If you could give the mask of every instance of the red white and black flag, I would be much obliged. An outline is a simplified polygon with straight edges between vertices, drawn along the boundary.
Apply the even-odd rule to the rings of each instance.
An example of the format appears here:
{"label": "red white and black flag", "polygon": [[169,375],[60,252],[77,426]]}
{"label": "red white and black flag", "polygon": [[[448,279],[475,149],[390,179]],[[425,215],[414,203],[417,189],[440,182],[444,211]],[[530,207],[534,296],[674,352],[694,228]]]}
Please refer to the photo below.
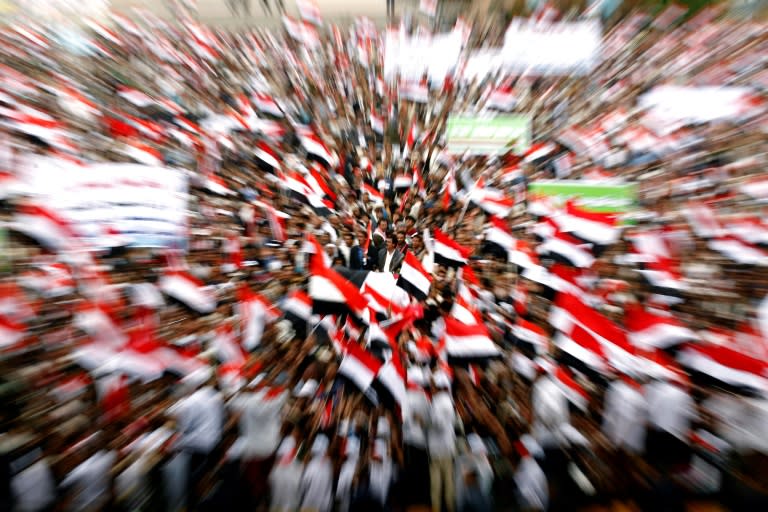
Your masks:
{"label": "red white and black flag", "polygon": [[458,268],[467,264],[471,250],[459,244],[438,229],[434,229],[434,261],[438,264],[454,268]]}
{"label": "red white and black flag", "polygon": [[432,280],[430,274],[426,272],[422,265],[413,253],[409,251],[407,251],[404,260],[398,280],[397,285],[404,289],[420,301],[425,300],[428,296]]}

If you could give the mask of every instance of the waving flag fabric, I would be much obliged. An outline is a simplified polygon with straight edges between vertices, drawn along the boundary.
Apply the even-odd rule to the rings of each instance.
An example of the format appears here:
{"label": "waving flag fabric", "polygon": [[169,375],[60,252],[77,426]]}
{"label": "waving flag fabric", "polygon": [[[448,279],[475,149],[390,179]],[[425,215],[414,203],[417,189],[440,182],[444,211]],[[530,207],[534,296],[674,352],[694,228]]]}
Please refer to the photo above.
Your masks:
{"label": "waving flag fabric", "polygon": [[687,341],[697,340],[696,334],[671,316],[664,316],[651,312],[640,306],[626,308],[624,320],[625,326],[628,331],[629,338],[633,345],[644,350],[656,348],[666,349]]}
{"label": "waving flag fabric", "polygon": [[471,251],[467,248],[462,246],[446,235],[438,229],[434,229],[434,236],[433,244],[434,259],[435,263],[450,267],[457,268],[466,265]]}
{"label": "waving flag fabric", "polygon": [[216,308],[217,302],[214,294],[203,282],[184,271],[166,271],[161,277],[158,283],[159,289],[167,295],[181,302],[197,312],[206,314],[213,312]]}
{"label": "waving flag fabric", "polygon": [[397,285],[404,289],[412,295],[418,300],[425,300],[428,296],[432,278],[425,270],[417,258],[409,250],[405,256],[398,280]]}
{"label": "waving flag fabric", "polygon": [[455,319],[449,317],[445,317],[445,329],[444,340],[446,351],[449,357],[455,358],[466,359],[496,357],[500,355],[500,350],[490,337],[486,327],[482,324],[467,325]]}
{"label": "waving flag fabric", "polygon": [[338,370],[339,374],[343,375],[351,381],[363,392],[367,390],[372,384],[382,365],[375,357],[364,349],[358,344],[354,342],[346,341],[344,345],[344,355]]}

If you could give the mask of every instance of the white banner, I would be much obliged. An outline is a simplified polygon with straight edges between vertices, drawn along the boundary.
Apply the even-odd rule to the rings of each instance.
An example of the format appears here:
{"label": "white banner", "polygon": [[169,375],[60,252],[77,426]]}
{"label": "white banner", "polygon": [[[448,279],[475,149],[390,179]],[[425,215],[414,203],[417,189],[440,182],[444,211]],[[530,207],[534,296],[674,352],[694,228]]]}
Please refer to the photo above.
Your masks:
{"label": "white banner", "polygon": [[441,86],[449,72],[457,65],[463,42],[459,33],[453,32],[425,37],[409,37],[395,30],[391,30],[386,33],[385,42],[384,69],[384,79],[391,82],[398,74],[400,79],[418,81],[426,73],[433,84]]}
{"label": "white banner", "polygon": [[749,88],[741,87],[714,87],[657,86],[639,98],[639,106],[648,110],[648,115],[653,119],[664,122],[682,122],[701,123],[719,120],[736,120],[743,116],[759,113],[762,109],[749,103],[752,93]]}
{"label": "white banner", "polygon": [[102,248],[116,245],[116,239],[125,240],[133,247],[173,247],[184,248],[186,244],[186,212],[188,193],[188,177],[184,170],[125,163],[96,163],[82,166],[51,158],[39,158],[28,161],[22,178],[27,193],[37,203],[53,210],[72,223],[74,228],[89,245]]}
{"label": "white banner", "polygon": [[538,23],[531,20],[517,18],[511,22],[506,32],[503,53],[504,65],[508,71],[527,71],[532,74],[545,75],[581,74],[588,73],[599,61],[601,44],[601,27],[599,22],[594,20],[571,22],[544,22]]}

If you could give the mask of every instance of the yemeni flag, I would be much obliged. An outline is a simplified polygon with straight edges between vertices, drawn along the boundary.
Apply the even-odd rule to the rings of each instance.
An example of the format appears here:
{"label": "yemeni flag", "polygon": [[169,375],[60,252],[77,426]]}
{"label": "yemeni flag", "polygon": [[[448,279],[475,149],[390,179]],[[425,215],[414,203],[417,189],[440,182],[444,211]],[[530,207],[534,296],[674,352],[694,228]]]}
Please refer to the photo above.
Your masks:
{"label": "yemeni flag", "polygon": [[266,113],[276,117],[284,117],[282,110],[276,101],[272,97],[267,94],[257,92],[253,94],[253,103],[260,112]]}
{"label": "yemeni flag", "polygon": [[308,285],[308,295],[312,299],[313,313],[321,315],[332,314],[350,314],[358,318],[362,319],[366,313],[369,301],[361,294],[359,288],[343,277],[337,272],[318,263],[318,258],[313,258],[311,266],[311,272]]}
{"label": "yemeni flag", "polygon": [[462,246],[435,227],[434,232],[433,242],[434,262],[441,265],[453,268],[458,268],[467,264],[471,251],[469,248]]}
{"label": "yemeni flag", "polygon": [[477,206],[490,215],[497,216],[503,218],[508,216],[511,212],[515,205],[514,199],[506,196],[502,191],[484,186],[484,182],[482,178],[469,194],[469,198],[470,202]]}
{"label": "yemeni flag", "polygon": [[384,205],[384,198],[382,194],[378,190],[367,183],[363,182],[361,187],[361,191],[364,195],[367,194],[369,199],[369,202],[375,205]]}
{"label": "yemeni flag", "polygon": [[331,214],[333,210],[333,202],[329,200],[325,200],[314,191],[302,176],[297,173],[281,174],[281,186],[287,189],[293,197],[311,207],[315,213],[321,216],[327,216]]}
{"label": "yemeni flag", "polygon": [[425,300],[429,293],[432,279],[429,273],[427,273],[417,258],[411,251],[407,251],[404,260],[397,283],[397,285],[404,289],[419,301]]}
{"label": "yemeni flag", "polygon": [[508,112],[514,109],[517,104],[517,98],[512,87],[503,85],[498,87],[492,87],[488,96],[485,104],[485,108],[507,112]]}
{"label": "yemeni flag", "polygon": [[[550,324],[566,337],[555,341],[559,346],[573,349],[570,354],[594,369],[598,356],[604,357],[614,367],[622,371],[632,370],[636,367],[635,349],[630,343],[624,330],[609,319],[584,303],[579,297],[571,293],[559,292],[550,311]],[[599,353],[592,341],[596,340],[600,348]]]}
{"label": "yemeni flag", "polygon": [[328,168],[335,168],[339,165],[339,160],[336,154],[329,149],[314,132],[299,131],[298,136],[303,148],[305,149],[309,157],[323,164]]}
{"label": "yemeni flag", "polygon": [[[382,385],[377,387],[377,395],[383,398],[388,394],[392,397],[393,401],[398,405],[401,410],[403,409],[406,401],[406,373],[398,357],[396,352],[392,358],[381,366],[376,376],[376,381]],[[381,392],[382,387],[387,393]]]}
{"label": "yemeni flag", "polygon": [[635,347],[645,350],[660,349],[667,349],[678,345],[684,342],[694,341],[698,338],[695,333],[671,315],[664,315],[652,312],[638,305],[630,308],[626,308],[624,318],[624,324],[628,332],[629,339]]}
{"label": "yemeni flag", "polygon": [[411,124],[411,125],[407,134],[405,143],[403,149],[402,158],[407,159],[411,152],[414,146],[416,138],[416,132],[415,119]]}
{"label": "yemeni flag", "polygon": [[768,389],[768,364],[762,359],[756,358],[733,349],[727,346],[690,344],[686,344],[677,354],[677,360],[683,367],[700,374],[705,378],[712,379],[724,384],[728,387],[738,391],[765,393]]}
{"label": "yemeni flag", "polygon": [[512,333],[518,344],[528,348],[530,351],[540,355],[547,353],[549,348],[549,340],[543,328],[518,316],[515,325],[511,328]]}
{"label": "yemeni flag", "polygon": [[382,365],[373,355],[368,352],[357,343],[344,340],[343,345],[344,356],[338,370],[339,374],[345,377],[357,386],[361,392],[365,392],[369,389],[380,369]]}
{"label": "yemeni flag", "polygon": [[569,233],[582,240],[599,245],[609,245],[617,242],[621,234],[621,230],[617,223],[618,219],[615,214],[608,213],[590,212],[578,206],[572,201],[568,201],[564,212],[554,218],[562,232]]}
{"label": "yemeni flag", "polygon": [[589,244],[584,244],[574,237],[566,233],[557,231],[551,236],[547,237],[543,243],[538,246],[537,251],[540,255],[547,255],[553,259],[571,266],[581,268],[589,268],[593,265],[595,258],[590,249]]}
{"label": "yemeni flag", "polygon": [[563,367],[559,365],[552,375],[553,380],[560,390],[571,403],[582,410],[586,410],[589,402],[589,396],[585,389],[575,381],[571,374]]}
{"label": "yemeni flag", "polygon": [[14,216],[11,228],[35,240],[43,246],[57,251],[74,248],[77,244],[78,236],[71,224],[57,213],[42,206],[30,204],[20,205]]}
{"label": "yemeni flag", "polygon": [[445,331],[443,339],[447,355],[452,359],[482,359],[496,357],[501,355],[499,348],[492,340],[486,328],[483,324],[468,325],[450,317],[444,317],[445,321]]}
{"label": "yemeni flag", "polygon": [[562,331],[557,333],[554,339],[554,345],[577,360],[585,364],[591,369],[600,373],[605,373],[608,367],[606,361],[606,357],[600,342],[592,333],[575,323],[571,323],[566,327],[567,331]]}
{"label": "yemeni flag", "polygon": [[262,295],[254,292],[243,282],[239,292],[239,312],[241,320],[242,346],[249,352],[259,345],[266,325],[277,320],[279,316],[277,309]]}
{"label": "yemeni flag", "polygon": [[294,290],[282,301],[281,308],[285,314],[285,318],[291,322],[296,329],[305,329],[311,318],[313,309],[312,300],[303,290]]}
{"label": "yemeni flag", "polygon": [[490,225],[485,232],[485,241],[494,253],[504,254],[505,260],[509,261],[512,253],[516,248],[517,242],[509,229],[507,223],[497,217],[493,216],[490,219]]}
{"label": "yemeni flag", "polygon": [[266,143],[262,141],[258,141],[254,150],[254,155],[258,159],[259,167],[267,172],[276,173],[281,168],[280,159],[276,152]]}
{"label": "yemeni flag", "polygon": [[217,302],[215,294],[201,281],[195,277],[184,271],[178,270],[166,270],[159,280],[158,286],[161,291],[168,296],[180,302],[196,312],[203,314],[211,313],[216,310]]}

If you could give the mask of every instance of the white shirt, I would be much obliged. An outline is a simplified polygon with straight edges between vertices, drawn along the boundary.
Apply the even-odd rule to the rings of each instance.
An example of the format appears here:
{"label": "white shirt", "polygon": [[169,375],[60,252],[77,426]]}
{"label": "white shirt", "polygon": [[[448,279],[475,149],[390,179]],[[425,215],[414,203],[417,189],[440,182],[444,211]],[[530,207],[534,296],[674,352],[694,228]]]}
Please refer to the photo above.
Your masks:
{"label": "white shirt", "polygon": [[537,442],[543,446],[551,446],[558,445],[564,441],[561,431],[565,426],[570,424],[570,415],[567,398],[550,376],[542,376],[534,383],[532,393],[533,422],[532,433]]}
{"label": "white shirt", "polygon": [[315,510],[319,512],[330,512],[333,503],[333,468],[330,459],[324,455],[319,456],[315,456],[307,465],[301,479],[301,493],[302,497],[300,509]]}
{"label": "white shirt", "polygon": [[270,512],[293,512],[299,509],[301,494],[300,494],[303,466],[298,461],[294,460],[283,464],[276,464],[273,468],[269,476],[270,488]]}
{"label": "white shirt", "polygon": [[231,406],[241,412],[239,425],[243,443],[242,456],[247,459],[254,458],[266,458],[274,453],[280,442],[280,431],[282,423],[282,410],[288,398],[288,392],[286,391],[275,397],[267,397],[267,390],[261,390],[255,393],[244,393],[235,398]]}
{"label": "white shirt", "polygon": [[617,447],[623,448],[631,453],[642,454],[645,446],[646,424],[648,417],[648,404],[641,390],[621,380],[615,380],[608,388],[605,398],[602,430],[606,437]]}
{"label": "white shirt", "polygon": [[647,400],[649,413],[649,423],[655,428],[669,433],[681,440],[687,441],[691,423],[696,417],[695,403],[688,393],[679,386],[666,382],[654,382],[645,386],[645,395]]}
{"label": "white shirt", "polygon": [[455,408],[451,397],[448,392],[440,391],[433,397],[432,402],[427,440],[429,452],[430,456],[443,457],[452,457],[456,452],[456,442],[455,427],[457,420]]}
{"label": "white shirt", "polygon": [[393,251],[387,251],[385,258],[384,267],[381,271],[387,272],[391,272],[391,270],[390,266],[395,253],[394,249]]}
{"label": "white shirt", "polygon": [[180,448],[206,453],[210,453],[221,439],[223,426],[224,404],[220,393],[210,386],[206,386],[196,391],[176,404],[172,409],[178,420],[178,426],[181,436],[179,443]]}
{"label": "white shirt", "polygon": [[425,425],[429,419],[430,413],[430,405],[426,395],[422,390],[416,389],[413,390],[409,389],[406,394],[407,405],[403,425],[403,437],[404,443],[419,448],[426,448],[426,438],[424,428],[421,422]]}
{"label": "white shirt", "polygon": [[11,488],[16,502],[14,510],[22,512],[31,512],[41,510],[53,503],[56,498],[55,480],[46,459],[42,458],[14,476],[11,481]]}
{"label": "white shirt", "polygon": [[519,494],[518,499],[520,507],[525,510],[546,510],[548,503],[548,488],[546,476],[536,461],[532,457],[528,456],[522,459],[515,473],[514,478]]}
{"label": "white shirt", "polygon": [[94,510],[99,510],[107,504],[108,494],[110,483],[110,473],[116,461],[116,456],[114,452],[102,450],[96,453],[69,473],[62,483],[63,488],[72,487],[73,498],[69,509],[73,511]]}

